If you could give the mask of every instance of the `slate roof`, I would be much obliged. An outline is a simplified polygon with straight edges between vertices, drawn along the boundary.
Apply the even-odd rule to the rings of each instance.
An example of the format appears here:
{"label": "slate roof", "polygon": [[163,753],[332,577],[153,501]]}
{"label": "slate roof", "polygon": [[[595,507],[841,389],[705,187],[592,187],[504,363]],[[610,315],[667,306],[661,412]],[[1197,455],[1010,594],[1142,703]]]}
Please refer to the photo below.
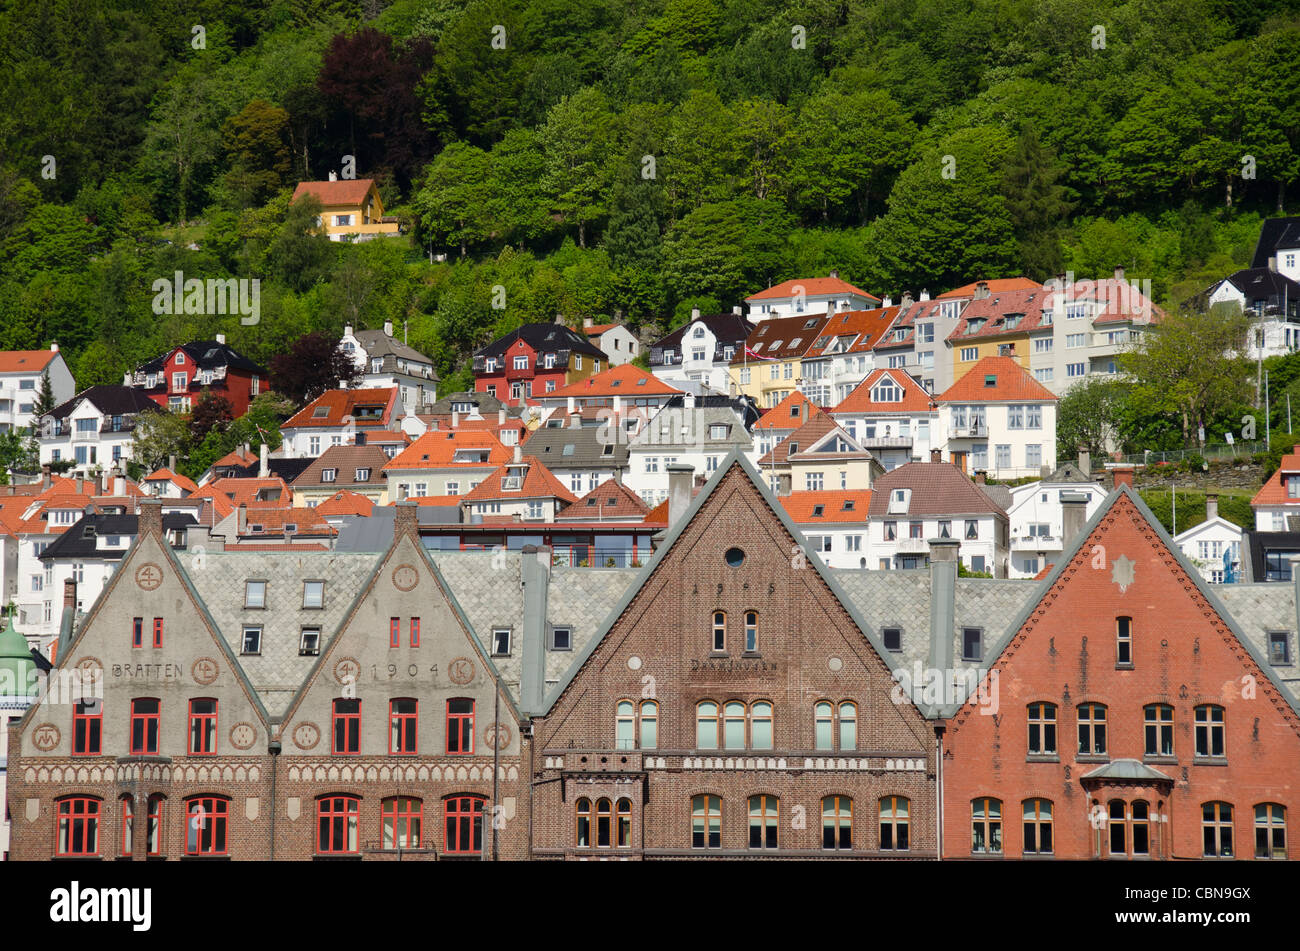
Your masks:
{"label": "slate roof", "polygon": [[[364,349],[369,357],[399,357],[405,361],[428,365],[432,366],[432,359],[416,350],[400,340],[385,333],[381,328],[377,330],[354,330],[353,336]],[[436,372],[429,378],[436,381],[438,378]],[[389,361],[385,359],[384,368],[389,369]],[[395,368],[395,359],[392,364]]]}
{"label": "slate roof", "polygon": [[[629,447],[626,439],[616,438],[615,425],[587,426],[574,427],[566,424],[562,427],[543,427],[534,431],[524,443],[524,450],[554,471],[563,471],[574,468],[587,470],[612,467],[627,468]],[[612,454],[605,455],[605,446],[612,446]]]}
{"label": "slate roof", "polygon": [[651,349],[652,355],[657,349],[661,354],[663,349],[673,349],[680,354],[682,350],[682,340],[687,330],[697,323],[701,323],[715,336],[719,348],[714,358],[720,355],[721,347],[726,345],[737,346],[749,336],[755,325],[743,316],[730,312],[693,318],[683,325],[652,344]]}
{"label": "slate roof", "polygon": [[161,408],[138,388],[120,385],[96,385],[84,389],[56,407],[47,415],[57,419],[67,418],[82,400],[87,400],[105,416],[128,416],[146,411],[161,411]]}
{"label": "slate roof", "polygon": [[[90,514],[82,517],[48,545],[40,557],[44,562],[62,558],[77,559],[121,560],[128,548],[96,549],[98,536],[120,536],[135,537],[138,532],[138,515],[132,514],[111,515],[101,514]],[[187,513],[167,513],[162,516],[164,532],[179,531],[197,524],[193,516]],[[87,535],[87,529],[93,530],[93,534]]]}
{"label": "slate roof", "polygon": [[166,362],[177,349],[184,350],[200,369],[214,369],[222,367],[243,370],[265,376],[266,370],[228,345],[214,340],[201,340],[187,343],[170,349],[165,353],[139,366],[135,372],[164,372]]}
{"label": "slate roof", "polygon": [[1297,615],[1296,590],[1295,584],[1259,581],[1252,583],[1240,583],[1212,585],[1214,592],[1228,609],[1244,633],[1264,657],[1269,657],[1269,634],[1285,632],[1288,636],[1290,665],[1273,667],[1274,672],[1295,691],[1300,685],[1300,661],[1297,654],[1300,619]]}
{"label": "slate roof", "polygon": [[1300,217],[1278,217],[1265,220],[1262,224],[1260,234],[1250,264],[1250,268],[1268,268],[1268,258],[1274,256],[1277,250],[1283,248],[1300,248]]}
{"label": "slate roof", "polygon": [[951,463],[911,461],[895,468],[876,479],[870,510],[871,518],[890,518],[889,506],[892,490],[902,488],[911,489],[909,504],[906,512],[894,513],[894,517],[978,515],[994,515],[1005,519],[1006,513],[978,486]]}
{"label": "slate roof", "polygon": [[485,392],[471,391],[459,391],[441,395],[437,401],[428,405],[428,414],[451,417],[453,403],[471,403],[477,406],[480,416],[496,418],[500,409],[506,408],[508,417],[517,417],[522,409],[509,407],[496,397]]}
{"label": "slate roof", "polygon": [[[733,448],[748,451],[752,450],[753,439],[732,408],[716,406],[667,408],[662,410],[630,440],[627,448],[641,450],[670,449],[686,447],[701,451],[715,451],[725,452]],[[727,426],[725,435],[716,436],[711,432],[714,426]]]}
{"label": "slate roof", "polygon": [[484,357],[500,357],[520,338],[537,353],[577,352],[605,360],[605,354],[582,334],[561,323],[551,322],[547,323],[528,323],[501,337],[475,352],[474,357],[476,370]]}
{"label": "slate roof", "polygon": [[1300,283],[1284,275],[1266,268],[1252,268],[1234,272],[1225,279],[1244,295],[1248,304],[1260,300],[1300,300]]}

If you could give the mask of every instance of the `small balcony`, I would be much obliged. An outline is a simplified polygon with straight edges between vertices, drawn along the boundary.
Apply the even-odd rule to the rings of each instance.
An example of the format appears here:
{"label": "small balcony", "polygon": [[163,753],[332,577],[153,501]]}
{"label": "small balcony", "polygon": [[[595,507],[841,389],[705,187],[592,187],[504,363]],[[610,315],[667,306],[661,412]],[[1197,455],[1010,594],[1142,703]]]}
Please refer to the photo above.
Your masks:
{"label": "small balcony", "polygon": [[871,437],[858,440],[865,449],[911,449],[914,440],[909,436],[891,436],[889,437]]}
{"label": "small balcony", "polygon": [[896,538],[892,543],[898,553],[905,554],[928,554],[929,550],[929,545],[926,538],[914,538],[907,536]]}
{"label": "small balcony", "polygon": [[1011,550],[1020,552],[1059,551],[1063,548],[1062,539],[1056,536],[1025,535],[1011,537]]}
{"label": "small balcony", "polygon": [[972,423],[961,426],[954,426],[949,438],[962,439],[987,438],[989,433],[987,423]]}

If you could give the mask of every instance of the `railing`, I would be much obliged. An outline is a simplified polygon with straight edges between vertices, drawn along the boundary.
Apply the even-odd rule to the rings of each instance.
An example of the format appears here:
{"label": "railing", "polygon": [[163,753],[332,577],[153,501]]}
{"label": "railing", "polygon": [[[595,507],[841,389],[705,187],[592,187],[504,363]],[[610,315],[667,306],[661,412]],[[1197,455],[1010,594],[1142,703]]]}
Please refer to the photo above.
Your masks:
{"label": "railing", "polygon": [[972,424],[954,427],[953,438],[984,438],[988,436],[988,428],[986,423]]}
{"label": "railing", "polygon": [[638,551],[634,553],[628,550],[599,550],[590,545],[556,546],[552,552],[552,566],[612,568],[634,568],[642,566],[650,555],[649,551]]}
{"label": "railing", "polygon": [[910,449],[914,443],[911,436],[899,436],[895,437],[869,437],[858,440],[864,448],[873,449],[889,449],[893,448]]}
{"label": "railing", "polygon": [[1257,440],[1250,442],[1237,442],[1233,444],[1208,444],[1202,448],[1162,451],[1143,450],[1143,452],[1124,455],[1120,454],[1112,454],[1105,461],[1112,463],[1137,464],[1152,466],[1169,465],[1180,461],[1190,455],[1198,455],[1207,460],[1230,459],[1249,456],[1267,450],[1266,442]]}
{"label": "railing", "polygon": [[1012,537],[1012,549],[1017,551],[1032,550],[1057,550],[1063,548],[1061,539],[1054,536],[1037,536],[1023,535]]}

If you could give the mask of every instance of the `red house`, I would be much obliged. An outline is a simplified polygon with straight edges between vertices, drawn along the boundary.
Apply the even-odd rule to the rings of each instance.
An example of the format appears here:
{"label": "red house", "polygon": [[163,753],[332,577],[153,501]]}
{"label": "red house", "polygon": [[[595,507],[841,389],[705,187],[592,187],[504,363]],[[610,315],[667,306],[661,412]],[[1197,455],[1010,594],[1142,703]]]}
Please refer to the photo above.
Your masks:
{"label": "red house", "polygon": [[476,391],[490,394],[509,406],[518,406],[599,372],[609,364],[605,354],[583,335],[558,322],[526,324],[477,351],[472,359]]}
{"label": "red house", "polygon": [[[1131,487],[1121,484],[1104,503],[1007,629],[991,633],[980,694],[968,698],[947,721],[943,763],[943,854],[945,858],[1171,859],[1300,857],[1288,825],[1300,807],[1300,715],[1285,681],[1291,653],[1261,648],[1266,596],[1257,585],[1206,585]],[[978,648],[979,638],[962,631],[962,653]]]}
{"label": "red house", "polygon": [[268,375],[267,371],[226,344],[224,334],[217,334],[215,340],[190,342],[174,348],[167,353],[138,367],[124,382],[140,390],[161,407],[177,412],[188,412],[204,390],[223,396],[231,402],[234,416],[238,417],[247,412],[251,400],[259,394]]}

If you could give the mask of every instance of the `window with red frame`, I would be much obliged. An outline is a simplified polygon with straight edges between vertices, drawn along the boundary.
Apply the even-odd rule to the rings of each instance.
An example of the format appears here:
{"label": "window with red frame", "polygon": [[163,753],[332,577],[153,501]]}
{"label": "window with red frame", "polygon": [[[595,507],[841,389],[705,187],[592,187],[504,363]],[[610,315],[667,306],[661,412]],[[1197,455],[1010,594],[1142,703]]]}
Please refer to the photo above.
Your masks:
{"label": "window with red frame", "polygon": [[360,699],[334,699],[333,704],[333,753],[338,754],[356,754],[360,752]]}
{"label": "window with red frame", "polygon": [[157,755],[159,747],[159,720],[160,700],[153,698],[139,698],[132,700],[131,713],[131,753],[138,755]]}
{"label": "window with red frame", "polygon": [[133,619],[132,636],[132,648],[142,648],[143,644],[144,630],[142,617],[136,617]]}
{"label": "window with red frame", "polygon": [[153,647],[158,648],[162,647],[163,635],[163,618],[154,618],[153,625]]}
{"label": "window with red frame", "polygon": [[98,855],[98,835],[102,800],[90,797],[75,796],[59,800],[57,805],[58,831],[57,854],[63,856]]}
{"label": "window with red frame", "polygon": [[164,797],[160,795],[152,795],[148,801],[148,808],[146,838],[147,855],[151,856],[160,855],[161,851],[162,810]]}
{"label": "window with red frame", "polygon": [[120,799],[122,823],[121,830],[121,840],[120,855],[129,856],[133,855],[134,833],[133,825],[134,813],[134,798],[130,795],[125,795]]}
{"label": "window with red frame", "polygon": [[358,853],[358,833],[359,799],[351,796],[331,796],[318,799],[318,820],[317,853]]}
{"label": "window with red frame", "polygon": [[475,701],[471,699],[456,698],[448,700],[447,711],[447,754],[473,754]]}
{"label": "window with red frame", "polygon": [[421,847],[422,835],[422,800],[410,797],[393,797],[383,800],[381,806],[381,824],[383,849],[417,849]]}
{"label": "window with red frame", "polygon": [[210,698],[190,700],[189,733],[189,753],[193,755],[212,755],[216,753],[218,701]]}
{"label": "window with red frame", "polygon": [[198,797],[187,800],[186,809],[187,824],[186,839],[186,855],[227,855],[228,810],[229,801],[222,797]]}
{"label": "window with red frame", "polygon": [[403,698],[390,701],[390,754],[416,754],[418,750],[418,719],[417,715],[418,703],[415,699]]}
{"label": "window with red frame", "polygon": [[390,647],[395,648],[400,646],[400,618],[396,617],[390,618]]}
{"label": "window with red frame", "polygon": [[73,732],[73,755],[100,755],[102,751],[102,699],[79,700],[74,707]]}
{"label": "window with red frame", "polygon": [[447,854],[481,854],[482,848],[484,796],[453,796],[445,800],[446,832],[444,849]]}
{"label": "window with red frame", "polygon": [[410,620],[410,646],[417,649],[420,645],[420,618],[413,616]]}

